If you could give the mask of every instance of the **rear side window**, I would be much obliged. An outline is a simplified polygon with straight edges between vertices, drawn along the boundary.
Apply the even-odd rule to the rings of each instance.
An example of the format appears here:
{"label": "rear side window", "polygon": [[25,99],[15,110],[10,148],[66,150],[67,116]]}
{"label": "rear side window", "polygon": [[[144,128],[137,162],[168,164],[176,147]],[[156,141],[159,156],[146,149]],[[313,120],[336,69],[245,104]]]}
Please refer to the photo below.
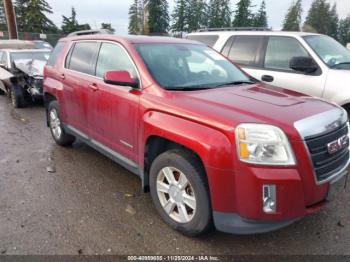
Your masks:
{"label": "rear side window", "polygon": [[101,47],[97,63],[96,72],[96,76],[102,78],[104,74],[108,71],[117,70],[124,70],[129,72],[131,76],[135,78],[137,76],[135,68],[132,62],[126,52],[122,47],[116,44],[108,43],[103,43]]}
{"label": "rear side window", "polygon": [[265,59],[265,66],[266,68],[292,71],[293,70],[289,67],[291,59],[296,56],[308,57],[309,55],[308,53],[296,39],[289,37],[284,37],[274,36],[270,37],[268,42]]}
{"label": "rear side window", "polygon": [[52,66],[54,66],[56,63],[57,59],[59,55],[63,49],[65,45],[65,43],[63,42],[58,42],[52,52],[50,56],[48,62],[47,60],[47,65]]}
{"label": "rear side window", "polygon": [[213,47],[217,41],[219,37],[218,35],[190,35],[186,38],[188,39],[201,42],[209,46]]}
{"label": "rear side window", "polygon": [[257,66],[259,61],[259,53],[261,50],[264,40],[264,38],[260,36],[236,36],[233,42],[233,44],[230,50],[228,57],[235,62],[242,65],[253,66]]}
{"label": "rear side window", "polygon": [[83,73],[91,75],[95,75],[96,60],[99,49],[100,43],[94,42],[77,42],[73,48],[68,66],[69,69]]}

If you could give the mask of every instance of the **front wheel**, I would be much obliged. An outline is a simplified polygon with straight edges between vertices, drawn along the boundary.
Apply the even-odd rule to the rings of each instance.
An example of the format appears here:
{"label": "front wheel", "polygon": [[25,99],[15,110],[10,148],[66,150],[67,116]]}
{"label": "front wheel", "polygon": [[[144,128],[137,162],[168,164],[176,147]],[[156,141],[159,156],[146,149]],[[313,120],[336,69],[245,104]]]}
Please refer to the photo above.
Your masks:
{"label": "front wheel", "polygon": [[61,145],[62,146],[68,146],[72,144],[75,140],[75,137],[66,133],[63,126],[62,122],[60,118],[60,112],[59,105],[57,101],[51,101],[48,107],[48,117],[49,127],[51,131],[52,136],[57,144]]}
{"label": "front wheel", "polygon": [[11,101],[11,102],[14,108],[20,108],[24,107],[25,104],[23,92],[23,89],[19,86],[13,85],[15,86],[12,86],[10,91],[11,97],[10,95]]}
{"label": "front wheel", "polygon": [[166,152],[160,155],[153,161],[150,172],[150,189],[153,201],[157,210],[165,222],[170,226],[186,235],[193,236],[199,235],[206,232],[211,226],[212,216],[208,187],[205,172],[200,162],[195,155],[184,150],[177,149]]}

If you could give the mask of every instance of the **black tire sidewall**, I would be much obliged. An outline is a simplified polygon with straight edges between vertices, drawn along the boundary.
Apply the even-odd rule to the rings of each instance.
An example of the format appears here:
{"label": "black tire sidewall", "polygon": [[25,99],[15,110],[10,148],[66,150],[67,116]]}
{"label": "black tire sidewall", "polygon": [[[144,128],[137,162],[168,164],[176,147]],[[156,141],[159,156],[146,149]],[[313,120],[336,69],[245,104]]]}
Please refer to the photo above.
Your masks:
{"label": "black tire sidewall", "polygon": [[[20,108],[24,106],[24,100],[23,91],[21,87],[19,86],[12,86],[10,91],[11,93],[11,101],[12,105],[16,108]],[[13,95],[14,97],[15,101],[15,105],[13,102]]]}
{"label": "black tire sidewall", "polygon": [[[179,231],[188,236],[195,236],[206,232],[210,225],[212,214],[209,196],[209,190],[203,180],[205,175],[199,166],[195,167],[194,166],[199,163],[194,162],[189,162],[181,151],[175,151],[169,151],[162,154],[153,161],[150,172],[150,190],[153,201],[157,210],[165,222],[174,229]],[[156,185],[157,177],[162,168],[167,166],[173,167],[184,173],[191,184],[195,194],[196,200],[196,212],[192,220],[187,223],[179,223],[168,216],[161,205],[157,194]]]}

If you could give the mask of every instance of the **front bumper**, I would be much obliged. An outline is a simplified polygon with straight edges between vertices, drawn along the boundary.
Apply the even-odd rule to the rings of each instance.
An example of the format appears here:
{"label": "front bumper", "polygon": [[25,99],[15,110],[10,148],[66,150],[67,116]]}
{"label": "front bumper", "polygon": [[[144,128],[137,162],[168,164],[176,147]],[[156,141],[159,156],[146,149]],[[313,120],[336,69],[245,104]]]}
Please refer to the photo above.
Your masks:
{"label": "front bumper", "polygon": [[295,219],[283,221],[266,221],[250,220],[242,218],[238,214],[232,213],[213,212],[214,225],[218,231],[220,231],[233,234],[244,235],[263,233],[274,231],[285,227],[293,223],[299,219]]}

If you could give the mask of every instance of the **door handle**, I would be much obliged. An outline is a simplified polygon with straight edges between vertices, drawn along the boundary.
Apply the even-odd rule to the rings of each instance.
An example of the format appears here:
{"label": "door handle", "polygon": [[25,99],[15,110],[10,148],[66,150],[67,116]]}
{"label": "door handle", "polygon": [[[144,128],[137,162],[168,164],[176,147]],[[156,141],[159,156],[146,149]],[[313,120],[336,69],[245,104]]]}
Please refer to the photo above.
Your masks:
{"label": "door handle", "polygon": [[274,77],[269,75],[263,75],[261,79],[262,81],[269,82],[273,82],[274,81]]}
{"label": "door handle", "polygon": [[96,83],[91,83],[93,84],[89,84],[89,88],[93,91],[95,92],[95,91],[99,90],[99,89]]}

